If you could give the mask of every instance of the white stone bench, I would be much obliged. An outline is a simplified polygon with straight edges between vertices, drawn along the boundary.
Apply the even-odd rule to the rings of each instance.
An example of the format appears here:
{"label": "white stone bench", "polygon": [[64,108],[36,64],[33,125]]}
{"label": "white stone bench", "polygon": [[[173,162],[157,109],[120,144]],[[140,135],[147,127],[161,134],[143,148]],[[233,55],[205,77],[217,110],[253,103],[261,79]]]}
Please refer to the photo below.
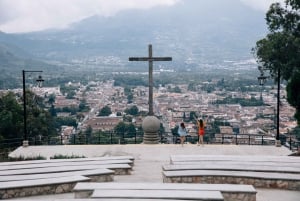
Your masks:
{"label": "white stone bench", "polygon": [[48,163],[67,162],[74,162],[93,161],[105,161],[110,160],[108,161],[117,160],[130,160],[133,164],[134,162],[134,157],[132,156],[106,156],[104,157],[99,157],[83,158],[79,158],[61,159],[41,160],[28,160],[24,161],[6,162],[1,162],[1,166],[21,165],[30,164],[35,164]]}
{"label": "white stone bench", "polygon": [[116,164],[129,164],[131,167],[133,163],[131,160],[125,159],[121,159],[123,160],[104,160],[82,161],[78,162],[80,161],[73,162],[75,161],[61,161],[49,162],[45,162],[41,161],[41,163],[35,163],[23,164],[13,163],[10,165],[2,165],[1,163],[0,170],[0,171],[7,170],[27,169],[38,168],[52,167],[63,166],[77,166],[96,165]]}
{"label": "white stone bench", "polygon": [[179,164],[164,165],[163,168],[164,171],[169,171],[190,170],[217,170],[238,171],[242,171],[263,172],[270,172],[285,173],[289,173],[300,174],[300,168],[296,167],[278,166],[259,165],[259,164],[254,165],[250,165],[250,163],[244,164],[243,163],[239,164],[225,163],[219,163],[211,162],[209,163],[199,163],[187,164],[183,163]]}
{"label": "white stone bench", "polygon": [[75,185],[73,191],[75,194],[75,198],[86,198],[90,197],[94,190],[115,190],[117,193],[117,190],[171,190],[175,191],[182,190],[186,191],[187,194],[190,191],[220,191],[223,196],[225,201],[256,201],[256,191],[253,186],[249,185],[224,184],[184,184],[162,183],[110,183],[112,182],[106,183],[99,183],[91,182],[87,185],[84,183],[80,182]]}
{"label": "white stone bench", "polygon": [[266,162],[260,161],[237,161],[239,160],[234,161],[230,161],[228,160],[224,161],[218,160],[214,161],[210,160],[204,161],[206,160],[203,160],[199,161],[174,161],[170,164],[175,165],[183,165],[183,164],[187,165],[204,164],[202,165],[212,164],[219,165],[219,166],[231,164],[229,165],[234,165],[253,166],[266,166],[283,168],[287,167],[291,167],[300,169],[300,162],[298,163],[281,162],[265,161]]}
{"label": "white stone bench", "polygon": [[168,199],[166,200],[173,199],[185,199],[189,200],[208,201],[219,201],[224,200],[223,196],[222,195],[219,191],[189,191],[188,193],[184,190],[176,190],[178,191],[170,190],[102,190],[104,189],[98,190],[96,189],[91,196],[91,198],[95,199],[96,198],[106,199],[111,198],[117,199],[121,198],[132,199]]}
{"label": "white stone bench", "polygon": [[253,185],[254,187],[269,188],[274,188],[294,190],[300,190],[300,175],[296,174],[288,174],[276,173],[260,172],[238,171],[230,171],[208,170],[183,170],[181,171],[163,171],[163,181],[167,183],[211,183],[226,184],[224,183],[231,184],[244,184]]}
{"label": "white stone bench", "polygon": [[181,162],[204,161],[236,161],[243,162],[241,161],[248,162],[252,161],[261,162],[266,162],[285,163],[294,163],[299,164],[300,162],[300,157],[282,156],[249,156],[243,155],[239,156],[233,155],[172,155],[170,158],[171,163]]}
{"label": "white stone bench", "polygon": [[85,170],[97,169],[101,169],[105,168],[110,169],[115,171],[115,174],[121,174],[119,175],[130,174],[132,169],[131,165],[125,164],[103,164],[101,165],[87,165],[59,166],[52,167],[38,168],[25,169],[7,170],[0,171],[0,176],[11,175],[18,175],[33,174],[44,173],[42,174],[49,173],[67,172]]}
{"label": "white stone bench", "polygon": [[77,182],[89,181],[90,179],[86,177],[82,176],[70,176],[66,177],[50,178],[31,180],[18,181],[0,182],[0,199],[5,199],[19,197],[32,196],[36,195],[53,194],[64,193],[71,192]]}
{"label": "white stone bench", "polygon": [[11,181],[34,180],[37,179],[53,178],[70,176],[79,175],[89,177],[91,182],[106,182],[113,181],[114,177],[114,172],[113,170],[105,169],[93,169],[91,170],[85,170],[79,171],[65,172],[41,174],[34,174],[18,175],[14,175],[0,176],[0,182]]}

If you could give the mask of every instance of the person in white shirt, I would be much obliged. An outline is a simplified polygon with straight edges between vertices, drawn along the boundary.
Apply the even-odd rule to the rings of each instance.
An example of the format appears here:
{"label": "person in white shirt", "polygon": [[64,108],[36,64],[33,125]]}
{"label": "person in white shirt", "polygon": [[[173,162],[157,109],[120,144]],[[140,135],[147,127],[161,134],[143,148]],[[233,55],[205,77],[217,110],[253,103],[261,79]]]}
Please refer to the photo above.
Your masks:
{"label": "person in white shirt", "polygon": [[180,140],[182,147],[185,141],[185,137],[187,136],[187,131],[183,122],[182,122],[179,127],[178,129],[178,133],[180,137]]}

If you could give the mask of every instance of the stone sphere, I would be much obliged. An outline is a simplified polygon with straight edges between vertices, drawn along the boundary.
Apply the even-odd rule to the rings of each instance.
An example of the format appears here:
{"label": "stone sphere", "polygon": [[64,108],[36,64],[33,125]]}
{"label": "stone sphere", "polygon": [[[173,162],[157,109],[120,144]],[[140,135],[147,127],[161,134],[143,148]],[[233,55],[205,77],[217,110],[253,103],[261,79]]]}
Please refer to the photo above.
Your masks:
{"label": "stone sphere", "polygon": [[149,133],[157,132],[159,130],[160,126],[160,122],[158,118],[154,116],[148,116],[143,120],[142,125],[142,127],[145,133],[146,132],[151,132]]}

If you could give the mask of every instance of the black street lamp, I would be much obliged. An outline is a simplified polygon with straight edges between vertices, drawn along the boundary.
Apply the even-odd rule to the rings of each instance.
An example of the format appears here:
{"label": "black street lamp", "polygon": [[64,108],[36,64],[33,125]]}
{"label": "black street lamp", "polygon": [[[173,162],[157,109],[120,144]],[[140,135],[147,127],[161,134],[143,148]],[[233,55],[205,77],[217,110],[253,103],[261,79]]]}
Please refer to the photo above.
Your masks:
{"label": "black street lamp", "polygon": [[[280,70],[278,67],[277,88],[277,113],[276,117],[277,121],[276,122],[276,140],[275,145],[278,147],[282,146],[281,145],[281,141],[279,139],[279,126],[280,108]],[[258,67],[258,68],[260,72],[260,76],[257,77],[259,84],[259,85],[263,86],[265,83],[268,77],[264,75],[263,67],[261,66]],[[262,92],[261,95],[262,97]]]}
{"label": "black street lamp", "polygon": [[[24,132],[23,147],[27,147],[29,145],[27,133],[27,119],[26,102],[26,95],[25,78],[25,74],[28,72],[33,73],[37,72],[38,73],[44,72],[42,71],[30,71],[22,70],[23,82],[23,110],[24,128]],[[44,80],[43,81],[41,74],[36,81],[37,81],[39,87],[41,87],[41,85]]]}
{"label": "black street lamp", "polygon": [[280,78],[281,74],[280,72],[280,68],[278,68],[278,72],[276,73],[278,73],[277,82],[277,120],[276,122],[277,126],[276,141],[276,146],[280,147],[281,146],[281,142],[279,138],[279,118],[280,120],[279,116],[280,118],[279,112],[280,114]]}

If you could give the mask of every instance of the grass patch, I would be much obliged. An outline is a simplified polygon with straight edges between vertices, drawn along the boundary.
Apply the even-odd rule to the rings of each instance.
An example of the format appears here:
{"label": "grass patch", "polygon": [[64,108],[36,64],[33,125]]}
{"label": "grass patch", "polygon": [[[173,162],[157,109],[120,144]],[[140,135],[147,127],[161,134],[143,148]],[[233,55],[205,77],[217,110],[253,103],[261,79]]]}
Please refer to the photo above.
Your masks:
{"label": "grass patch", "polygon": [[10,162],[17,161],[21,161],[36,160],[46,160],[46,157],[40,156],[41,155],[34,157],[27,157],[25,158],[24,156],[20,156],[16,158],[9,158],[11,157],[7,158],[7,160],[5,161]]}
{"label": "grass patch", "polygon": [[72,154],[71,156],[67,155],[63,155],[59,154],[57,155],[52,156],[54,157],[50,157],[50,159],[67,159],[82,158],[87,158],[85,156],[81,156],[75,155]]}

